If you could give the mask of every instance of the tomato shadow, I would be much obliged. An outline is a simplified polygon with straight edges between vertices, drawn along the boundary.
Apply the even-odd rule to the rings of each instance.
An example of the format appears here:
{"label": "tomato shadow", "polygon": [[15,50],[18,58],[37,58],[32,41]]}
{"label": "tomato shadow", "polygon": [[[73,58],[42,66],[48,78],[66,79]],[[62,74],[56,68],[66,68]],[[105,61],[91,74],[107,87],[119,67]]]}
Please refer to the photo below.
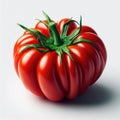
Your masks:
{"label": "tomato shadow", "polygon": [[103,105],[108,103],[113,100],[114,96],[114,95],[113,91],[109,88],[100,84],[95,84],[91,86],[90,86],[86,93],[73,100],[66,100],[68,99],[63,100],[60,104],[64,105],[75,106],[94,106]]}

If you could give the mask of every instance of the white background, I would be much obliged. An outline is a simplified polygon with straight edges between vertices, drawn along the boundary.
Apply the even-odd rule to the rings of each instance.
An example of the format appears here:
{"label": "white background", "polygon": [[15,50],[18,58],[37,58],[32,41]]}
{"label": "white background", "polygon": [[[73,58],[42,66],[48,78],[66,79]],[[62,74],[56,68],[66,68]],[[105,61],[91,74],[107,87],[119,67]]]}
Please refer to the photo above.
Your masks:
{"label": "white background", "polygon": [[[68,120],[114,120],[120,120],[120,59],[120,13],[120,7],[119,0],[58,0],[18,0],[0,0],[0,77],[0,120]],[[62,18],[67,17],[72,17],[78,21],[81,14],[83,18],[83,23],[93,27],[97,31],[98,35],[102,38],[107,48],[108,58],[106,67],[102,75],[96,83],[82,96],[70,102],[53,103],[39,98],[35,96],[26,90],[14,71],[13,62],[13,57],[12,55],[14,43],[23,32],[23,30],[18,27],[16,23],[20,23],[29,27],[33,27],[36,22],[35,18],[43,19],[42,10],[48,13],[54,20],[58,21]]]}

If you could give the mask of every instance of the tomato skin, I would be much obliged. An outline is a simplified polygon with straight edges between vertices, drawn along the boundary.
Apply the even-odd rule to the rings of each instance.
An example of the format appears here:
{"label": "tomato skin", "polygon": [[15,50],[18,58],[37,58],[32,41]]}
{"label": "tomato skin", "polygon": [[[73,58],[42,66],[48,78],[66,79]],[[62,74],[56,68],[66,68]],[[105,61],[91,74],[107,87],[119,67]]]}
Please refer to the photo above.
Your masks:
{"label": "tomato skin", "polygon": [[[58,30],[61,35],[63,29],[63,25],[70,19],[68,18],[64,18],[62,19],[61,19],[59,23],[57,25]],[[67,35],[70,35],[77,27],[77,25],[73,22],[71,22],[68,27],[68,30]]]}
{"label": "tomato skin", "polygon": [[[23,35],[18,39],[14,46],[13,52],[14,60],[14,66],[17,74],[22,81],[25,87],[34,94],[43,98],[46,98],[52,101],[60,101],[64,99],[64,98],[71,99],[75,98],[80,95],[84,93],[88,88],[88,87],[94,83],[95,83],[102,73],[104,69],[106,62],[107,58],[107,54],[106,49],[102,41],[97,34],[95,30],[94,31],[91,27],[83,25],[81,30],[79,34],[75,39],[77,40],[80,38],[86,39],[91,41],[96,45],[94,46],[88,43],[82,42],[81,42],[67,46],[68,49],[72,57],[72,58],[67,54],[63,51],[62,58],[61,60],[60,57],[56,52],[55,50],[52,50],[45,53],[38,52],[36,49],[32,48],[27,49],[23,50],[26,45],[33,44],[39,44],[38,40],[30,33],[25,31]],[[44,35],[47,37],[50,37],[50,35],[48,27],[43,24],[44,23],[38,22],[33,29],[38,30]],[[59,34],[61,34],[63,29],[63,25],[69,20],[69,18],[65,18],[60,21],[61,22],[56,23],[56,24]],[[70,35],[77,27],[77,25],[73,22],[71,22],[68,27],[68,33],[66,34]],[[48,23],[48,21],[44,20],[44,22]]]}
{"label": "tomato skin", "polygon": [[[61,99],[63,99],[64,95],[64,92],[62,88],[61,90],[61,87],[58,81],[59,79],[57,75],[58,73],[56,72],[56,60],[55,62],[57,55],[58,57],[57,53],[53,52],[49,52],[47,53],[42,57],[38,63],[37,70],[37,75],[40,87],[42,90],[45,96],[49,99],[53,101],[57,101]],[[55,67],[53,67],[54,65]]]}
{"label": "tomato skin", "polygon": [[[35,29],[40,31],[41,33],[47,37],[50,37],[50,35],[48,27],[45,25],[40,21],[35,25]],[[43,21],[47,24],[48,24],[48,21],[46,20]]]}
{"label": "tomato skin", "polygon": [[44,96],[38,84],[37,78],[36,76],[36,72],[35,74],[37,63],[38,61],[41,56],[41,54],[37,51],[34,49],[32,50],[28,50],[20,57],[19,61],[18,65],[19,64],[18,68],[19,74],[20,79],[22,80],[26,88],[28,89],[35,94],[39,96]]}
{"label": "tomato skin", "polygon": [[[79,36],[78,37],[77,39],[81,37],[81,38],[88,39],[92,41],[96,44],[96,49],[93,49],[96,51],[96,55],[92,54],[91,54],[94,59],[95,59],[96,56],[97,58],[98,59],[94,60],[94,62],[96,69],[96,73],[97,71],[96,76],[93,80],[92,78],[91,84],[93,84],[99,77],[103,71],[104,68],[106,63],[107,58],[107,54],[106,49],[102,41],[96,34],[88,32],[87,32],[85,33],[84,33]],[[88,50],[90,54],[91,48],[89,50],[89,47],[85,46],[85,50]],[[81,44],[83,45],[86,43]],[[99,67],[100,65],[100,69]]]}
{"label": "tomato skin", "polygon": [[96,31],[92,28],[88,26],[84,25],[83,25],[80,33],[82,34],[83,33],[88,32],[93,33],[97,35]]}

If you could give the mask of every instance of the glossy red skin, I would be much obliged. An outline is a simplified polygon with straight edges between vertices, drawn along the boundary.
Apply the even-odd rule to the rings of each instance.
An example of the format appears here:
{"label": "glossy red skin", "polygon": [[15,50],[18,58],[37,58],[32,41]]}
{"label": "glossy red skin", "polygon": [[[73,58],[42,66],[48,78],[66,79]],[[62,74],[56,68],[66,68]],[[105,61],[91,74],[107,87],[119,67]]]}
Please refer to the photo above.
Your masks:
{"label": "glossy red skin", "polygon": [[[43,54],[39,52],[33,48],[25,50],[21,52],[25,45],[29,44],[38,43],[35,37],[26,31],[17,41],[14,47],[14,63],[15,69],[18,75],[23,82],[26,88],[36,95],[46,98],[52,101],[60,101],[65,98],[72,99],[78,96],[86,91],[88,87],[96,81],[102,73],[106,63],[107,56],[105,47],[103,43],[96,33],[91,27],[87,26],[82,26],[82,28],[81,32],[77,38],[77,39],[82,38],[87,39],[93,41],[96,46],[96,47],[92,46],[91,44],[85,43],[78,43],[74,45],[68,46],[68,48],[73,58],[72,60],[67,54],[63,53],[62,57],[62,61],[60,61],[60,57],[58,55],[55,51],[50,51],[46,53]],[[34,29],[40,30],[43,34],[49,37],[49,32],[47,27],[43,25],[40,25],[43,23],[38,22],[35,27]],[[57,27],[60,34],[63,27],[63,25],[68,19],[69,18],[65,18],[60,21],[57,25]],[[73,30],[77,27],[75,23],[71,23],[68,29],[68,35],[71,34]]]}
{"label": "glossy red skin", "polygon": [[[70,18],[65,18],[61,20],[57,25],[58,30],[61,35],[62,31],[64,25],[69,19]],[[67,33],[67,35],[70,35],[75,29],[76,27],[77,29],[77,25],[73,22],[72,21],[69,25],[68,29],[69,29]]]}
{"label": "glossy red skin", "polygon": [[[47,25],[46,27],[43,23],[39,22],[38,22],[35,27],[35,29],[39,30],[41,33],[47,37],[50,37],[50,35]],[[43,21],[46,23],[48,23],[48,21],[46,20]]]}

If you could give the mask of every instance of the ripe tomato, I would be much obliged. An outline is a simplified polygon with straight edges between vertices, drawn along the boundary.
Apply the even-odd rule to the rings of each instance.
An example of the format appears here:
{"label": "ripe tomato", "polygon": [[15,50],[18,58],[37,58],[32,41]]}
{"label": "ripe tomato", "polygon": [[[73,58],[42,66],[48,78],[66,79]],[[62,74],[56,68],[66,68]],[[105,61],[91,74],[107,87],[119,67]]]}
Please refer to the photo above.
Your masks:
{"label": "ripe tomato", "polygon": [[47,20],[40,21],[36,24],[34,28],[30,29],[24,26],[19,24],[19,26],[26,30],[23,35],[19,38],[15,44],[13,53],[14,59],[14,64],[16,72],[24,84],[26,88],[36,95],[46,98],[52,101],[60,101],[65,98],[72,99],[80,95],[86,91],[89,86],[96,82],[97,79],[99,78],[103,71],[106,63],[107,56],[105,47],[102,41],[97,34],[91,27],[87,26],[82,26],[81,21],[78,27],[78,23],[74,20],[67,18],[62,19],[60,22],[56,23],[52,20],[50,18],[45,12],[44,14]]}

